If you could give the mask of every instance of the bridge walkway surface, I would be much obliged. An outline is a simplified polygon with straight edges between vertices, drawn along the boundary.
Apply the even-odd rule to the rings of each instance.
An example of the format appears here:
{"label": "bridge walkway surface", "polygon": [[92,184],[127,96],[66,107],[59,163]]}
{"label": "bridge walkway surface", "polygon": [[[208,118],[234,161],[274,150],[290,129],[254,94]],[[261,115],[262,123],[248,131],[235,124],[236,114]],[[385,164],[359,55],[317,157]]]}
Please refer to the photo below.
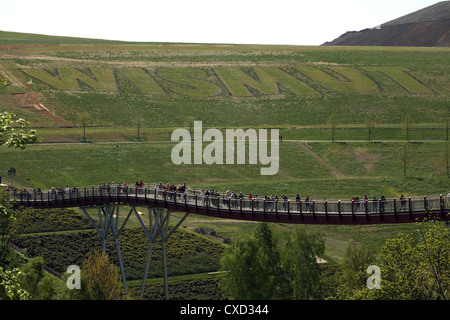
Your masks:
{"label": "bridge walkway surface", "polygon": [[304,224],[381,224],[421,222],[427,219],[448,220],[449,208],[449,198],[441,195],[416,198],[409,197],[402,199],[395,198],[357,201],[349,200],[302,200],[298,201],[280,199],[276,200],[239,198],[231,198],[223,194],[219,196],[205,196],[197,191],[179,192],[136,187],[118,188],[96,186],[92,187],[74,188],[64,192],[53,190],[36,192],[24,191],[11,193],[16,205],[38,208],[55,208],[115,205],[146,206],[174,211],[203,215],[220,218],[253,221],[281,223]]}

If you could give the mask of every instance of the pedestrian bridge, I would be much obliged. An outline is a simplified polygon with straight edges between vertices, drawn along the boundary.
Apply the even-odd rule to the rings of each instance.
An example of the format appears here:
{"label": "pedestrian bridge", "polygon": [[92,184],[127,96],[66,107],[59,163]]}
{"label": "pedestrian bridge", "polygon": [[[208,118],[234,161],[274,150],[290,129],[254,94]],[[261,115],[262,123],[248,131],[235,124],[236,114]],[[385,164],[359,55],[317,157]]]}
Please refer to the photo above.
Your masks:
{"label": "pedestrian bridge", "polygon": [[441,195],[428,197],[396,199],[397,198],[361,201],[343,200],[313,200],[277,200],[238,198],[230,198],[225,195],[205,196],[197,191],[179,192],[162,190],[158,190],[152,187],[110,187],[97,186],[91,187],[74,188],[66,191],[24,191],[11,193],[17,205],[38,208],[55,208],[118,205],[141,206],[150,207],[220,218],[262,222],[304,224],[383,224],[420,222],[428,219],[443,220],[449,220],[449,200]]}
{"label": "pedestrian bridge", "polygon": [[[107,241],[114,240],[124,287],[127,292],[127,282],[118,238],[133,212],[149,240],[149,248],[139,296],[143,297],[153,250],[155,243],[161,243],[165,298],[169,299],[166,253],[166,244],[170,236],[191,213],[226,219],[279,223],[306,224],[345,224],[349,225],[420,222],[429,219],[448,220],[449,207],[444,196],[400,199],[379,199],[368,201],[346,201],[308,200],[292,201],[285,198],[280,201],[264,199],[235,198],[224,195],[207,196],[197,191],[176,192],[147,187],[109,187],[98,186],[94,187],[73,188],[69,190],[30,191],[10,192],[14,205],[38,208],[56,208],[79,207],[93,225],[103,241],[103,251],[106,252]],[[147,207],[149,214],[148,228],[142,220],[135,207]],[[171,212],[184,212],[183,218],[173,227],[169,228]],[[123,222],[119,225],[119,209],[126,206],[131,207]],[[90,208],[98,212],[99,222],[94,221]]]}

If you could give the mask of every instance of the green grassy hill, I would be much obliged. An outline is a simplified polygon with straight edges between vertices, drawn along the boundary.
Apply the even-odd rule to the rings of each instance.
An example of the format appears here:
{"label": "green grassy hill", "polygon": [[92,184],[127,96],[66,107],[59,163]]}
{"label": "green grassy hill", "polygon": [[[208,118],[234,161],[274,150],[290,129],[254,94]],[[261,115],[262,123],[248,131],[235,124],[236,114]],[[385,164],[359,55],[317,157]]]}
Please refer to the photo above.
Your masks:
{"label": "green grassy hill", "polygon": [[[354,196],[377,196],[397,197],[401,194],[415,196],[447,194],[450,187],[446,164],[448,160],[448,125],[450,106],[449,63],[450,48],[324,47],[201,44],[128,43],[0,32],[0,77],[7,80],[0,85],[0,111],[12,112],[29,120],[42,138],[42,143],[30,145],[22,151],[3,148],[0,160],[0,173],[4,182],[18,187],[43,188],[73,186],[89,186],[126,180],[130,185],[136,182],[186,184],[190,187],[266,195],[312,196],[316,199],[349,199]],[[261,165],[175,165],[170,158],[175,143],[170,141],[172,132],[179,128],[188,128],[192,120],[202,121],[203,129],[217,128],[223,131],[229,128],[278,128],[284,140],[280,142],[280,169],[274,176],[260,176]],[[327,259],[333,263],[341,258],[346,243],[351,240],[380,247],[383,240],[413,226],[309,226],[325,233],[327,241]],[[212,227],[217,233],[231,238],[253,229],[253,224],[229,223],[205,217],[189,217],[184,225]],[[82,113],[89,114],[89,125],[86,129],[88,143],[81,143],[83,132],[79,118]],[[409,133],[410,142],[401,126],[408,114],[415,125]],[[376,124],[369,141],[367,126],[368,120]],[[16,167],[16,177],[7,176],[7,169]],[[333,142],[329,122],[336,123]],[[405,176],[403,153],[407,152]]]}
{"label": "green grassy hill", "polygon": [[[0,163],[4,170],[14,165],[19,173],[13,181],[16,185],[46,188],[76,184],[85,185],[124,180],[133,181],[184,183],[202,188],[235,189],[240,192],[313,194],[317,197],[350,197],[358,193],[385,193],[393,197],[400,194],[448,193],[448,181],[444,166],[445,149],[447,144],[449,111],[448,60],[450,48],[324,47],[191,44],[132,43],[21,34],[2,32],[0,36],[0,76],[6,79],[7,85],[0,86],[1,111],[13,112],[29,120],[46,142],[72,142],[76,145],[31,146],[26,152],[5,151]],[[170,156],[170,137],[175,128],[188,127],[191,120],[202,121],[203,128],[279,128],[284,139],[281,148],[279,173],[272,177],[263,177],[255,166],[173,165]],[[408,176],[404,178],[398,144],[407,140],[401,126],[407,114],[415,125],[409,137],[417,143],[409,145]],[[78,116],[89,113],[88,141],[95,143],[117,143],[113,145],[87,145],[78,143],[83,135]],[[347,141],[368,141],[366,125],[369,120],[376,124],[371,137],[376,143],[357,145]],[[331,143],[330,118],[336,123],[335,139],[341,144]]]}
{"label": "green grassy hill", "polygon": [[[184,127],[187,113],[211,127],[284,126],[323,125],[333,113],[338,122],[348,124],[363,124],[368,117],[381,124],[399,124],[407,113],[418,123],[442,123],[448,116],[448,48],[317,47],[236,45],[108,43],[96,40],[65,39],[59,44],[36,36],[20,37],[3,32],[0,36],[0,49],[0,75],[10,80],[8,89],[1,88],[3,94],[25,92],[25,85],[31,78],[33,86],[27,102],[24,96],[5,97],[4,107],[26,116],[37,126],[60,125],[59,118],[76,125],[80,112],[90,112],[92,124],[130,127],[138,121],[150,128]],[[23,105],[30,107],[41,103],[51,114],[33,108],[24,109]]]}

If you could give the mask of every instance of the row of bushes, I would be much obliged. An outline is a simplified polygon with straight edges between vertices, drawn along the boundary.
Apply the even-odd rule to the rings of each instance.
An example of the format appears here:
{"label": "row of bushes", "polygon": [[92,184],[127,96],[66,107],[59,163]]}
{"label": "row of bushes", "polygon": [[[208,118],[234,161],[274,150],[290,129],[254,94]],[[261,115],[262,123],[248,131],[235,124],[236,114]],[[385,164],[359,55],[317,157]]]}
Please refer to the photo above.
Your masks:
{"label": "row of bushes", "polygon": [[[13,244],[19,248],[29,257],[43,257],[46,266],[61,274],[65,273],[68,266],[75,264],[81,267],[84,259],[93,251],[102,249],[102,239],[85,216],[70,209],[49,209],[37,210],[29,208],[23,208],[16,211],[18,230],[21,235],[13,239]],[[219,267],[219,262],[224,250],[224,245],[181,228],[172,234],[166,245],[167,250],[168,276],[216,271]],[[141,227],[124,228],[119,238],[119,243],[127,280],[134,280],[142,278],[150,243]],[[153,248],[152,259],[149,272],[149,277],[162,277],[162,259],[161,244],[156,243]],[[107,250],[111,261],[118,266],[119,264],[114,241],[108,239]]]}
{"label": "row of bushes", "polygon": [[28,207],[21,207],[14,211],[17,218],[17,232],[21,234],[52,232],[74,230],[93,229],[93,227],[87,218],[72,209],[36,209]]}

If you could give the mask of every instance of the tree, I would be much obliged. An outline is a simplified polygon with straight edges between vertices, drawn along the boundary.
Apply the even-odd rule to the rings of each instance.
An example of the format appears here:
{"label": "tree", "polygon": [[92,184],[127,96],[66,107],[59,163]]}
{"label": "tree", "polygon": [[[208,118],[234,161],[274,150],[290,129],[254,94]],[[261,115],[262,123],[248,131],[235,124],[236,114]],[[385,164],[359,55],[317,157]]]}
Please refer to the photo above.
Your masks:
{"label": "tree", "polygon": [[365,123],[366,128],[368,131],[368,140],[371,141],[371,134],[372,130],[376,127],[376,123],[373,119],[369,118],[368,118]]}
{"label": "tree", "polygon": [[329,119],[328,118],[327,127],[331,130],[332,134],[332,136],[331,138],[333,142],[335,138],[335,131],[337,127],[336,115],[331,115]]}
{"label": "tree", "polygon": [[120,285],[121,280],[118,268],[110,262],[107,254],[103,252],[95,251],[86,258],[83,263],[81,275],[81,290],[73,290],[76,297],[83,300],[119,300],[125,298],[125,295]]}
{"label": "tree", "polygon": [[91,122],[91,116],[89,113],[85,112],[78,114],[78,121],[83,127],[83,138],[82,142],[86,142],[86,128]]}
{"label": "tree", "polygon": [[32,142],[36,142],[40,141],[40,138],[36,136],[36,130],[27,130],[30,123],[25,120],[21,118],[17,119],[16,115],[13,113],[4,112],[0,114],[0,143],[9,147],[13,147],[22,149],[26,148],[27,144]]}
{"label": "tree", "polygon": [[446,127],[445,125],[446,131],[446,141],[449,141],[449,131],[450,119],[447,119],[446,122]]}
{"label": "tree", "polygon": [[355,290],[365,286],[367,281],[367,268],[372,265],[376,258],[376,251],[362,244],[357,244],[351,241],[346,246],[343,258],[339,266],[341,270],[340,284],[337,293],[339,299],[348,297]]}
{"label": "tree", "polygon": [[42,257],[37,257],[32,259],[21,268],[21,275],[19,276],[21,287],[29,293],[31,299],[36,300],[50,300],[56,296],[56,279],[52,276],[44,271],[44,261]]}
{"label": "tree", "polygon": [[[36,130],[28,130],[29,123],[22,118],[16,119],[16,115],[13,113],[4,112],[0,114],[0,143],[9,147],[25,149],[28,143],[41,141],[36,135]],[[14,235],[14,221],[15,217],[12,211],[10,211],[10,204],[9,195],[4,190],[0,190],[0,260],[9,252],[9,243]],[[18,131],[16,125],[20,126]]]}
{"label": "tree", "polygon": [[317,299],[321,298],[320,278],[320,269],[316,259],[324,255],[325,247],[323,236],[317,232],[310,232],[303,226],[296,226],[292,232],[288,236],[286,244],[283,251],[282,264],[289,276],[292,286],[292,295],[294,299]]}
{"label": "tree", "polygon": [[282,283],[281,279],[280,258],[276,239],[272,230],[267,224],[261,223],[257,227],[254,233],[250,235],[236,240],[226,252],[221,260],[221,268],[226,272],[220,282],[220,287],[230,299],[249,299],[253,300],[262,299],[272,299],[277,297]]}
{"label": "tree", "polygon": [[195,117],[191,116],[187,116],[185,120],[185,125],[190,128],[189,129],[190,135],[192,140],[194,136],[193,135],[193,130],[192,132],[193,128],[195,119]]}
{"label": "tree", "polygon": [[16,235],[15,220],[16,218],[14,213],[11,209],[10,198],[9,194],[3,189],[0,189],[0,262],[4,261],[9,252],[10,248],[9,243]]}
{"label": "tree", "polygon": [[415,124],[410,115],[408,113],[405,117],[404,122],[403,120],[402,127],[405,132],[406,132],[407,140],[408,142],[409,140],[409,135],[410,131],[414,129],[415,128]]}
{"label": "tree", "polygon": [[449,148],[449,144],[446,144],[443,150],[441,161],[442,165],[445,167],[446,171],[447,178],[448,177],[450,177],[449,172],[449,155],[450,151]]}
{"label": "tree", "polygon": [[406,234],[402,233],[395,238],[387,240],[377,256],[375,264],[380,268],[380,289],[369,289],[365,284],[351,293],[346,298],[353,299],[366,299],[371,300],[375,299],[392,300],[448,300],[450,289],[450,253],[450,231],[442,222],[431,221],[418,224],[418,228],[414,231]]}
{"label": "tree", "polygon": [[0,265],[0,300],[28,300],[29,294],[25,290],[21,289],[19,282],[19,275],[21,274],[20,270],[16,268],[10,271],[3,269]]}
{"label": "tree", "polygon": [[401,155],[401,159],[403,166],[403,172],[405,178],[407,174],[407,166],[410,156],[408,148],[408,145],[405,143],[403,143],[402,148],[400,155]]}

